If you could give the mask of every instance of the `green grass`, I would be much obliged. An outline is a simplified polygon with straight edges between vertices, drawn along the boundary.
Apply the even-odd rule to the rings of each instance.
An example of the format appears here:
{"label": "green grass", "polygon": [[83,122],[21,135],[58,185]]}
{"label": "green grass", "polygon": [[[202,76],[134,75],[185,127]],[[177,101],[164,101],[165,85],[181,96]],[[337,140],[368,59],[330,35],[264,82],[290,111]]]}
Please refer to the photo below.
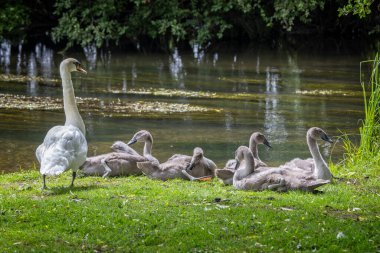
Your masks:
{"label": "green grass", "polygon": [[145,177],[130,177],[105,179],[92,177],[78,178],[74,188],[70,190],[67,186],[70,182],[70,172],[55,178],[48,178],[47,183],[51,190],[42,191],[40,174],[36,171],[0,175],[0,244],[1,252],[97,252],[101,251],[114,252],[292,252],[377,252],[380,248],[380,240],[378,230],[380,226],[380,211],[379,184],[376,178],[335,182],[322,188],[323,193],[317,194],[298,192],[279,193],[271,192],[248,192],[235,190],[232,186],[224,186],[216,180],[212,182],[194,182],[175,180],[165,182],[152,180]]}

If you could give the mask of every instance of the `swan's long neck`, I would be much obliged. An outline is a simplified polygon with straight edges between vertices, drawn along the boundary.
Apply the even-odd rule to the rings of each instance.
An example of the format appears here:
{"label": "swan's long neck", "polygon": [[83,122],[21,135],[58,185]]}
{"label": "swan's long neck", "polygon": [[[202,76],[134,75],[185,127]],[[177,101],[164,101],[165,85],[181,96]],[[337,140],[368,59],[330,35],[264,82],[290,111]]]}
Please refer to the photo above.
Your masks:
{"label": "swan's long neck", "polygon": [[319,150],[317,143],[311,136],[307,135],[307,141],[309,149],[315,163],[314,174],[314,176],[318,179],[331,179],[332,175]]}
{"label": "swan's long neck", "polygon": [[82,118],[80,114],[79,113],[76,103],[75,97],[74,90],[71,78],[71,74],[65,66],[64,66],[60,68],[60,72],[62,80],[63,92],[64,110],[66,118],[65,126],[72,125],[76,127],[77,127],[81,130],[84,135],[85,133],[85,126]]}
{"label": "swan's long neck", "polygon": [[249,151],[245,151],[247,152],[244,152],[244,159],[241,163],[239,167],[235,173],[233,178],[234,184],[239,181],[246,177],[250,174],[254,172],[254,159],[252,155]]}
{"label": "swan's long neck", "polygon": [[250,149],[252,153],[254,158],[261,161],[258,155],[258,149],[257,144],[254,138],[252,136],[250,139],[249,145],[249,149]]}
{"label": "swan's long neck", "polygon": [[150,135],[145,141],[143,153],[144,156],[151,156],[151,154],[153,143],[153,139]]}

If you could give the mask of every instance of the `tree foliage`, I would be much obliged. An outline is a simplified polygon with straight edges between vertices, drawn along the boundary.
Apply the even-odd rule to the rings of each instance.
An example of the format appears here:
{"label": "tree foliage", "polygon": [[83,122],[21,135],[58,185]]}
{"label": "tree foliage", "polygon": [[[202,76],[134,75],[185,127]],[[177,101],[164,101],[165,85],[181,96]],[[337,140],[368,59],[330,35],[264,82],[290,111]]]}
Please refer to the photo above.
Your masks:
{"label": "tree foliage", "polygon": [[29,16],[29,10],[18,1],[11,3],[6,2],[0,5],[0,39],[6,38],[11,40],[13,37],[22,38],[23,36],[23,31],[25,26],[29,25],[30,21]]}
{"label": "tree foliage", "polygon": [[59,17],[58,22],[58,26],[53,28],[53,38],[56,42],[66,38],[69,46],[76,44],[83,46],[94,44],[98,47],[101,47],[106,40],[117,40],[125,34],[125,27],[120,25],[122,5],[122,1],[110,0],[82,1],[70,0],[62,0],[56,2],[55,7],[56,9],[55,14]]}
{"label": "tree foliage", "polygon": [[361,19],[366,17],[371,14],[371,6],[374,1],[375,0],[349,0],[347,4],[341,8],[338,9],[339,13],[340,16],[344,15],[353,14],[359,16]]}
{"label": "tree foliage", "polygon": [[[293,33],[302,34],[321,34],[329,32],[334,36],[344,33],[363,34],[380,34],[380,18],[374,0],[350,0],[344,3],[338,0],[329,1],[307,0],[209,0],[191,0],[187,1],[167,0],[98,0],[91,1],[65,0],[50,1],[46,0],[32,1],[20,0],[15,1],[7,0],[0,5],[0,37],[19,37],[44,34],[51,37],[55,43],[62,43],[69,47],[75,45],[101,47],[105,44],[112,43],[155,44],[161,47],[170,48],[177,44],[187,44],[205,47],[216,41],[231,39],[265,40],[269,39],[273,40],[280,36]],[[351,13],[361,18],[348,17]]]}

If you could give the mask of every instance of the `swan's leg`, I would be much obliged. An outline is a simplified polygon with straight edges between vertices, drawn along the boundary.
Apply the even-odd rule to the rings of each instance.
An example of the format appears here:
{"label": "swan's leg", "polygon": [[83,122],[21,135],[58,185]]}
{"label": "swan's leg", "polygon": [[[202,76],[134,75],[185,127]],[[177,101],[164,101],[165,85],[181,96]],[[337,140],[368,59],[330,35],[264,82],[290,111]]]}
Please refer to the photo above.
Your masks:
{"label": "swan's leg", "polygon": [[182,170],[182,174],[183,174],[191,181],[193,181],[197,179],[197,178],[194,177],[189,174],[186,170]]}
{"label": "swan's leg", "polygon": [[42,176],[43,178],[43,185],[42,189],[47,189],[46,184],[46,175],[43,174]]}
{"label": "swan's leg", "polygon": [[74,170],[72,173],[72,181],[70,185],[70,189],[71,188],[74,186],[74,181],[76,177],[76,173]]}
{"label": "swan's leg", "polygon": [[201,179],[204,179],[206,180],[210,178],[209,176],[197,177],[199,178],[191,176],[186,170],[182,170],[182,173],[191,181],[195,181],[199,180],[200,181],[205,181]]}
{"label": "swan's leg", "polygon": [[106,158],[105,158],[101,160],[101,164],[102,164],[105,170],[106,171],[102,177],[104,178],[109,176],[107,175],[112,171],[106,162]]}

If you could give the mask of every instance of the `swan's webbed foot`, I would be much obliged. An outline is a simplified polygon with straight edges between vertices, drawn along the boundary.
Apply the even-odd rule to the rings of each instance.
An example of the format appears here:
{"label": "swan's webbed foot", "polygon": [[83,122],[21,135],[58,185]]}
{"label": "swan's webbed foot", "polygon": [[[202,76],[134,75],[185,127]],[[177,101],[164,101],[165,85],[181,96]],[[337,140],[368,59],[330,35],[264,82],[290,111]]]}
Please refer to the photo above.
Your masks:
{"label": "swan's webbed foot", "polygon": [[112,171],[106,162],[106,159],[105,158],[101,160],[101,164],[102,164],[106,172],[104,173],[102,177],[104,178],[108,177],[109,173],[112,172]]}

